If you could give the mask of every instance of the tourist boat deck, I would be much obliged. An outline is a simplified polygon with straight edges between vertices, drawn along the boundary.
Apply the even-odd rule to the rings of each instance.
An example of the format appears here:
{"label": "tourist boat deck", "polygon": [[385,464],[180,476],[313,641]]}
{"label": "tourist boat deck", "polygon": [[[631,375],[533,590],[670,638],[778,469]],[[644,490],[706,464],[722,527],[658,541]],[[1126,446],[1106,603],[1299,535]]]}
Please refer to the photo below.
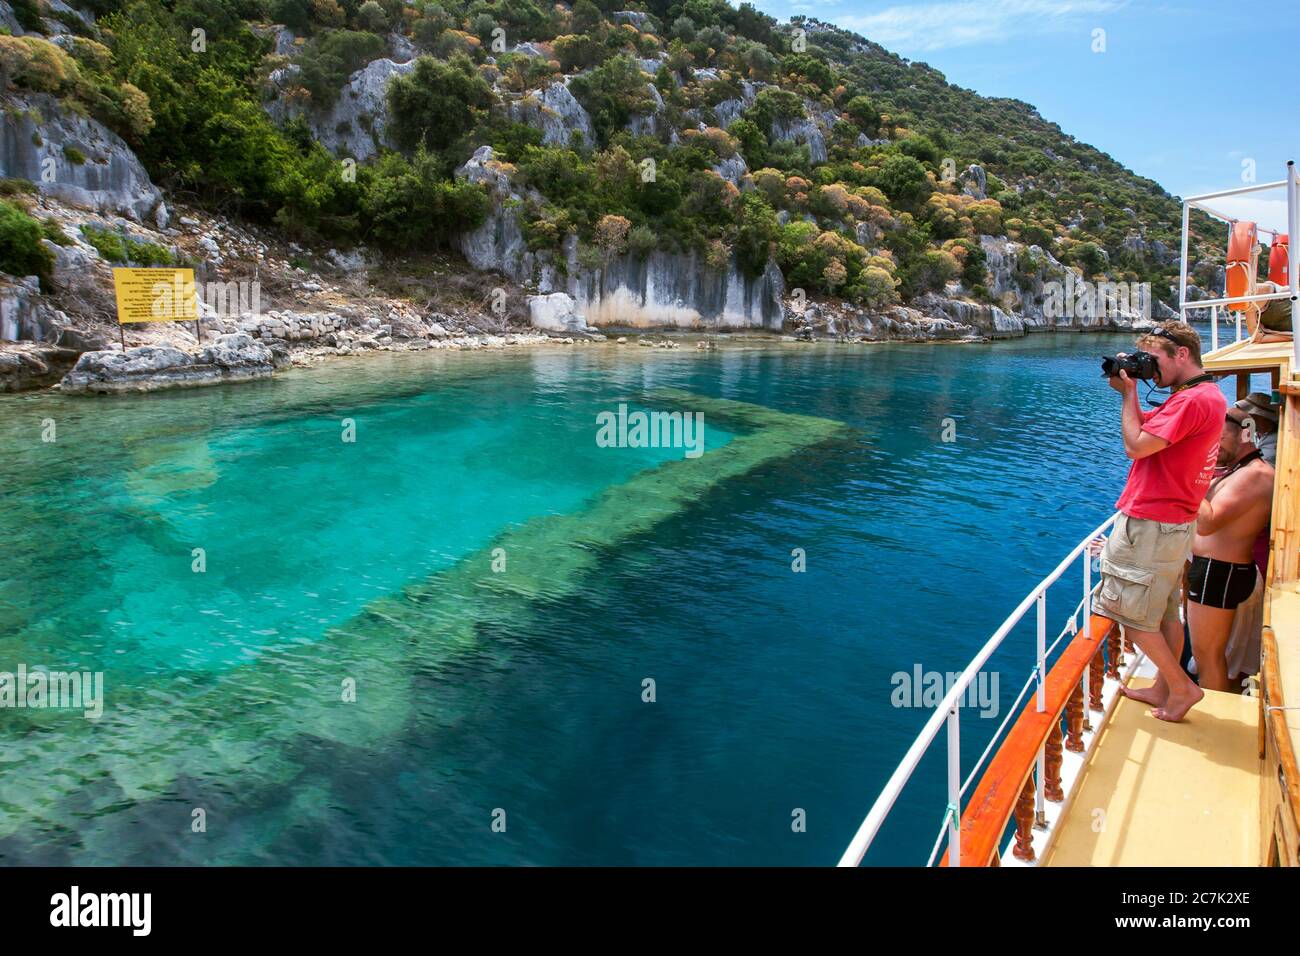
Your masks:
{"label": "tourist boat deck", "polygon": [[[1207,690],[1192,719],[1178,726],[1150,718],[1147,705],[1122,697],[1100,735],[1093,758],[1086,765],[1058,835],[1042,862],[1048,866],[1255,866],[1259,859],[1260,774],[1257,749],[1259,701],[1238,695]],[[1151,678],[1136,677],[1130,682],[1138,687],[1151,685]]]}
{"label": "tourist boat deck", "polygon": [[[1265,376],[1279,415],[1270,547],[1264,586],[1259,672],[1245,695],[1210,691],[1182,723],[1171,724],[1152,717],[1148,706],[1121,694],[1122,685],[1146,686],[1155,672],[1115,623],[1093,614],[1092,544],[1115,521],[1113,516],[1089,534],[1017,607],[960,675],[891,776],[840,860],[840,866],[858,866],[930,746],[946,730],[947,756],[947,810],[927,863],[948,866],[1300,866],[1300,526],[1300,340],[1264,343],[1244,339],[1241,306],[1289,296],[1294,313],[1300,302],[1297,247],[1291,244],[1282,292],[1253,291],[1253,248],[1234,264],[1249,273],[1245,294],[1210,300],[1187,299],[1189,219],[1192,208],[1204,211],[1239,233],[1237,220],[1209,206],[1209,201],[1282,188],[1286,192],[1289,236],[1300,237],[1300,172],[1290,162],[1284,180],[1184,200],[1180,301],[1184,320],[1209,319],[1212,332],[1203,367],[1223,379],[1234,379],[1238,399],[1261,387],[1252,377]],[[1037,618],[1036,665],[1008,716],[972,768],[961,767],[961,701],[966,689],[1032,608]],[[1048,591],[1078,563],[1082,566],[1081,597],[1054,641],[1048,635]],[[1221,326],[1230,317],[1237,318],[1232,342],[1220,346]]]}

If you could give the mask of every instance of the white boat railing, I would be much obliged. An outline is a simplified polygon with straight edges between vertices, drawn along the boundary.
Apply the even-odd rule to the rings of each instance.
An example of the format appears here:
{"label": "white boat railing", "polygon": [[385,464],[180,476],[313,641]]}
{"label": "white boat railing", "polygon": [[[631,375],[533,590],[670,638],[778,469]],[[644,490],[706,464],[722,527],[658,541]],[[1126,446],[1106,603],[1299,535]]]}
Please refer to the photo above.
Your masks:
{"label": "white boat railing", "polygon": [[[1109,529],[1117,519],[1116,513],[1087,535],[1052,572],[1033,589],[999,627],[954,682],[895,769],[842,856],[838,866],[859,866],[884,822],[942,727],[947,727],[947,810],[929,863],[933,863],[947,831],[950,866],[961,866],[960,825],[962,796],[976,778],[977,773],[997,745],[1029,688],[1036,686],[1038,712],[1046,710],[1046,664],[1048,656],[1066,635],[1073,635],[1079,628],[1076,619],[1082,611],[1081,625],[1086,628],[1091,616],[1091,600],[1095,592],[1092,577],[1090,544]],[[960,756],[960,715],[962,698],[976,677],[1031,607],[1036,607],[1037,627],[1036,660],[1033,672],[1007,716],[964,782],[961,777]],[[1063,630],[1050,647],[1047,643],[1047,591],[1082,556],[1082,596]],[[1042,822],[1045,811],[1044,749],[1039,748],[1036,787],[1036,816]]]}

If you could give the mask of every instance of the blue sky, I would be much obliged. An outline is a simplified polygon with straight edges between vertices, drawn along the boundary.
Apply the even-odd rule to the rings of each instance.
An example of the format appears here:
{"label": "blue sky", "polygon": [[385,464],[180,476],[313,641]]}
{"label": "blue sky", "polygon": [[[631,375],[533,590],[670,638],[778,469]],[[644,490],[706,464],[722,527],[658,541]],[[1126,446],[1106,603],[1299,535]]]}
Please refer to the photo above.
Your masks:
{"label": "blue sky", "polygon": [[[1014,97],[1033,104],[1046,119],[1180,196],[1244,186],[1242,160],[1254,160],[1257,182],[1281,180],[1287,159],[1300,160],[1300,79],[1300,7],[1291,0],[1258,0],[1242,3],[1219,0],[753,0],[760,9],[783,20],[797,13],[845,26],[912,61],[923,61],[944,73],[949,81],[985,95]],[[1225,200],[1225,211],[1284,228],[1285,203],[1279,190],[1275,199]],[[1095,30],[1104,30],[1105,52],[1093,52]]]}

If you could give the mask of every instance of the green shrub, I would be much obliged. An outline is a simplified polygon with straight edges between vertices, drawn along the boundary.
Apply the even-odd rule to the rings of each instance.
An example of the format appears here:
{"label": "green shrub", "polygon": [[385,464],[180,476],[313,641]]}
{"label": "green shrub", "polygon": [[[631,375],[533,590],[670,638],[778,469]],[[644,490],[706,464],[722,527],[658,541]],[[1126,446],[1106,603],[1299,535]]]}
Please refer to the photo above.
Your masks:
{"label": "green shrub", "polygon": [[653,102],[647,89],[647,81],[632,56],[618,55],[586,73],[574,78],[570,84],[570,90],[592,117],[593,126],[602,145],[608,142],[611,135],[626,125],[633,114],[647,112],[652,108]]}
{"label": "green shrub", "polygon": [[28,180],[20,178],[2,178],[0,182],[0,196],[11,196],[25,194],[34,194],[38,192],[36,184]]}
{"label": "green shrub", "polygon": [[388,87],[387,95],[391,118],[389,128],[394,139],[403,149],[413,151],[422,146],[437,151],[447,149],[471,131],[495,100],[495,94],[467,57],[460,55],[445,64],[426,56],[418,58],[414,69],[408,74],[393,77]]}
{"label": "green shrub", "polygon": [[36,0],[12,0],[11,5],[15,17],[24,30],[43,33],[45,29],[41,16],[40,3]]}
{"label": "green shrub", "polygon": [[143,267],[167,267],[176,265],[176,259],[168,249],[153,243],[137,240],[125,235],[101,227],[87,225],[81,227],[81,235],[89,244],[93,246],[106,261],[119,264],[131,264]]}
{"label": "green shrub", "polygon": [[53,220],[42,220],[41,225],[44,238],[48,239],[58,245],[63,246],[69,246],[73,244],[73,240],[69,238],[60,226]]}
{"label": "green shrub", "polygon": [[283,24],[296,33],[301,34],[307,31],[311,22],[311,5],[309,0],[271,0],[269,7],[269,14],[272,21]]}
{"label": "green shrub", "polygon": [[336,101],[349,77],[368,63],[383,54],[386,45],[384,39],[373,32],[342,30],[333,30],[315,38],[306,45],[297,61],[301,69],[300,78],[302,84],[311,94],[313,104],[320,108],[327,108]]}
{"label": "green shrub", "polygon": [[18,277],[38,275],[42,288],[48,291],[51,287],[50,275],[53,265],[53,255],[40,243],[45,236],[42,224],[19,207],[7,201],[0,200],[0,270]]}
{"label": "green shrub", "polygon": [[430,243],[443,244],[455,233],[475,228],[485,220],[492,203],[482,185],[446,181],[439,159],[421,147],[411,163],[396,153],[386,153],[370,171],[364,202],[371,237],[382,246],[406,250],[422,248]]}
{"label": "green shrub", "polygon": [[85,165],[87,158],[76,146],[65,144],[62,150],[65,157],[68,161],[74,165]]}

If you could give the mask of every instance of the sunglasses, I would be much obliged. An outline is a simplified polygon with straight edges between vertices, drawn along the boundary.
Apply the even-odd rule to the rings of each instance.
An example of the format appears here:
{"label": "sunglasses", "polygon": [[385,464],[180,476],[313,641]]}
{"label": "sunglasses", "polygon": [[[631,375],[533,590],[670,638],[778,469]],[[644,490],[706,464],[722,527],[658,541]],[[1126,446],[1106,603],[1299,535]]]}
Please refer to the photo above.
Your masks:
{"label": "sunglasses", "polygon": [[1230,414],[1225,414],[1225,421],[1232,424],[1238,428],[1245,428],[1245,418],[1240,419],[1236,418]]}

